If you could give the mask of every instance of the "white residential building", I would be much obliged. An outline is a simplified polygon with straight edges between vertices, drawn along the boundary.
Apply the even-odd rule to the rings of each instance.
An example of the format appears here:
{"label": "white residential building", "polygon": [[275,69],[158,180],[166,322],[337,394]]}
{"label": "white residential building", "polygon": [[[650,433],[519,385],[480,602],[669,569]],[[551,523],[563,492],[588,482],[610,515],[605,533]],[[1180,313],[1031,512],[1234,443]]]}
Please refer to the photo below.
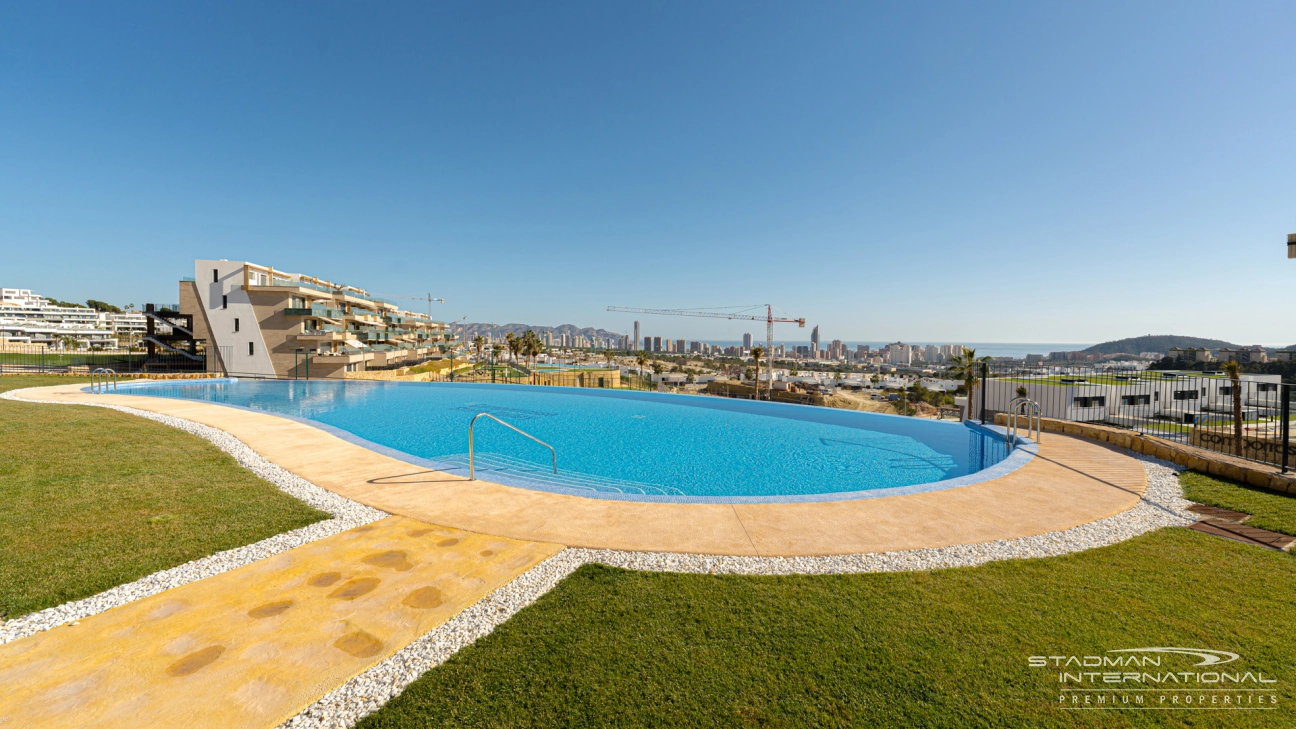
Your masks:
{"label": "white residential building", "polygon": [[103,314],[87,307],[67,307],[54,305],[47,299],[27,289],[3,288],[0,292],[0,340],[15,343],[55,346],[69,337],[87,346],[114,348],[118,346],[115,322],[105,317],[121,316],[138,316],[142,321],[143,315],[121,315]]}

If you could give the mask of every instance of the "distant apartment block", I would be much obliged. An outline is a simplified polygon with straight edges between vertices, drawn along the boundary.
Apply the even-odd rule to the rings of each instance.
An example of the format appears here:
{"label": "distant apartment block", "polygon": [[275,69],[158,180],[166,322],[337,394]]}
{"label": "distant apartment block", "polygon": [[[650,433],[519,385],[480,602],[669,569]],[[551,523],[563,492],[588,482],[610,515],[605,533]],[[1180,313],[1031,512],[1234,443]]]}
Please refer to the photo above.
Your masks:
{"label": "distant apartment block", "polygon": [[1263,363],[1268,361],[1267,351],[1259,345],[1238,348],[1236,349],[1222,348],[1218,350],[1218,359],[1221,361],[1237,361],[1240,363]]}
{"label": "distant apartment block", "polygon": [[1206,362],[1216,359],[1209,348],[1185,348],[1173,347],[1168,350],[1169,357],[1173,359],[1181,359],[1189,361]]}
{"label": "distant apartment block", "polygon": [[13,343],[58,346],[68,338],[88,347],[114,348],[124,346],[144,332],[147,323],[143,314],[132,312],[117,313],[97,311],[88,307],[55,305],[50,300],[27,289],[3,288],[0,292],[0,341]]}
{"label": "distant apartment block", "polygon": [[193,316],[194,336],[218,351],[218,357],[207,357],[229,373],[253,376],[305,377],[308,369],[310,377],[343,378],[345,373],[392,366],[432,356],[436,345],[451,341],[446,325],[372,295],[363,289],[334,283],[308,275],[291,273],[244,261],[197,260],[193,279],[180,281],[180,313]]}

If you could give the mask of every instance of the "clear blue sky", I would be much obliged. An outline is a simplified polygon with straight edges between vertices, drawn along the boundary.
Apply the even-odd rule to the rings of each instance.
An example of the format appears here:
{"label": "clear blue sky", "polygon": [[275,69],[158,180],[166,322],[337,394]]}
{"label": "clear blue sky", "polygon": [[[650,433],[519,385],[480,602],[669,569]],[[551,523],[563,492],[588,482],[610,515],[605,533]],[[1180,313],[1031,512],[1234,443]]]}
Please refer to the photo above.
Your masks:
{"label": "clear blue sky", "polygon": [[[605,305],[680,307],[769,302],[820,325],[826,339],[1079,342],[1172,332],[1271,344],[1296,343],[1296,262],[1285,259],[1285,236],[1296,229],[1296,4],[1288,2],[944,3],[599,2],[554,3],[18,3],[0,4],[0,282],[63,298],[171,302],[196,257],[244,258],[392,294],[431,292],[448,298],[442,318],[629,328],[632,316],[606,313]],[[646,328],[669,336],[735,339],[751,327],[701,320],[644,320]]]}

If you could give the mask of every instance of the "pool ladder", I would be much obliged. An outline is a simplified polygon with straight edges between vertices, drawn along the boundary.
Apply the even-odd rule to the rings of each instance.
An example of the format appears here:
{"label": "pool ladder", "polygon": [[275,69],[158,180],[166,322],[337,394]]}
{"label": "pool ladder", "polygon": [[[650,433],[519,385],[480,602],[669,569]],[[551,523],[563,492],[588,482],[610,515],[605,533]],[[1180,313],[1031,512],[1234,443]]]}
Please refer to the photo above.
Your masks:
{"label": "pool ladder", "polygon": [[1041,409],[1039,403],[1026,397],[1017,397],[1010,402],[1009,407],[1008,426],[1005,432],[1008,448],[1012,450],[1016,438],[1019,415],[1026,418],[1026,436],[1030,437],[1033,425],[1035,437],[1034,442],[1039,444],[1041,435]]}
{"label": "pool ladder", "polygon": [[470,422],[468,429],[468,445],[470,480],[475,480],[474,444],[473,435],[475,422],[482,417],[486,417],[549,449],[552,457],[552,466],[554,474],[559,473],[556,464],[556,451],[552,446],[524,431],[486,412],[481,412],[474,416]]}
{"label": "pool ladder", "polygon": [[97,368],[91,372],[91,384],[90,389],[91,393],[102,394],[107,394],[110,381],[114,395],[117,391],[117,374],[113,369],[105,368]]}

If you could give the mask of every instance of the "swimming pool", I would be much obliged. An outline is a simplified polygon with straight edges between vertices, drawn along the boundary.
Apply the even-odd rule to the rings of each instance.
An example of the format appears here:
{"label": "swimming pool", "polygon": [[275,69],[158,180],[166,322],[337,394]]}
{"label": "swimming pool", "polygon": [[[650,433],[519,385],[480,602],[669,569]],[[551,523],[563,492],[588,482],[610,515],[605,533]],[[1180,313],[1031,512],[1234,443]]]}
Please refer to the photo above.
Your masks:
{"label": "swimming pool", "polygon": [[557,451],[559,475],[552,474],[548,450],[484,418],[474,428],[478,479],[552,492],[647,501],[723,503],[815,501],[912,493],[962,485],[1001,475],[1029,460],[1031,449],[1008,450],[1002,435],[971,425],[817,407],[694,396],[597,389],[451,383],[398,383],[367,381],[273,381],[219,380],[141,383],[121,386],[122,393],[199,400],[282,415],[324,428],[348,440],[424,467],[467,475],[467,425],[476,413],[487,412],[551,444]]}

